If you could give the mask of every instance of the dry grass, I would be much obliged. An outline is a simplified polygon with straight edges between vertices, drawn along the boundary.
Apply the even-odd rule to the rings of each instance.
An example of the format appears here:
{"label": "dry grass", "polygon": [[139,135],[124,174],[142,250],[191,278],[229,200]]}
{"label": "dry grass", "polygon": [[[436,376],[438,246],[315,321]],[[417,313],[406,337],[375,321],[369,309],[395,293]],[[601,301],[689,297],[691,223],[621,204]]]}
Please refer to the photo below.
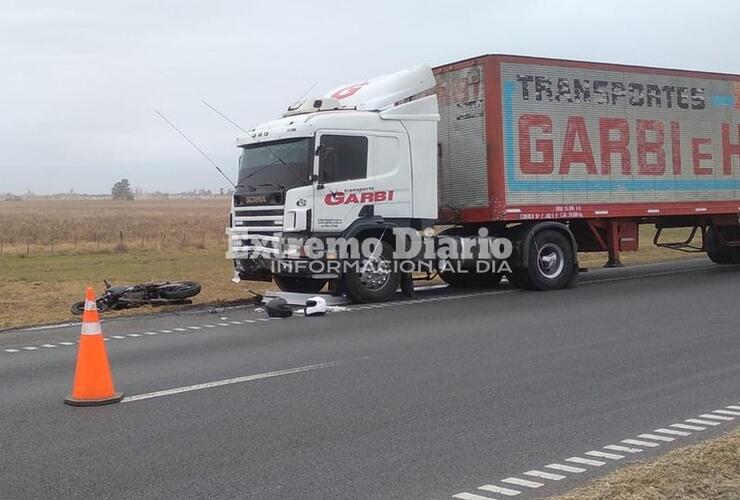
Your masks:
{"label": "dry grass", "polygon": [[586,486],[554,498],[558,500],[657,500],[670,499],[693,500],[708,499],[721,500],[740,499],[740,430],[725,436],[687,447],[674,450],[657,459],[625,467]]}
{"label": "dry grass", "polygon": [[[231,261],[225,259],[225,248],[165,250],[138,250],[119,253],[111,251],[75,255],[6,256],[0,259],[0,329],[64,321],[75,319],[68,310],[72,303],[83,299],[85,287],[91,285],[100,293],[103,288],[102,280],[107,279],[116,285],[149,281],[190,279],[202,283],[202,291],[193,301],[197,304],[227,302],[242,300],[252,297],[247,290],[264,291],[269,283],[244,282],[238,285],[231,282],[233,269]],[[105,313],[106,318],[116,314],[140,314],[153,311],[149,306],[115,313]]]}
{"label": "dry grass", "polygon": [[195,248],[222,247],[226,244],[225,229],[228,223],[229,199],[225,198],[207,199],[141,200],[131,201],[89,200],[38,200],[14,202],[0,201],[0,255],[36,255],[90,252],[113,249],[120,251],[147,248]]}

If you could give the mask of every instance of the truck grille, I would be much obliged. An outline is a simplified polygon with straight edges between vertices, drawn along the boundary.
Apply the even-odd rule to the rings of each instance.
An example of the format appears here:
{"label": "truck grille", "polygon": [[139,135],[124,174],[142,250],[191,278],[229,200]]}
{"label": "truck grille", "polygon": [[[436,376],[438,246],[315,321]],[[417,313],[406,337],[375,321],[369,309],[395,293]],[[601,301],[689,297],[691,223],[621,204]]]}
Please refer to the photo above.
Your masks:
{"label": "truck grille", "polygon": [[229,258],[254,258],[257,254],[267,258],[277,254],[277,243],[282,235],[284,206],[264,206],[238,207],[232,209],[232,224],[228,231],[230,244],[230,251]]}

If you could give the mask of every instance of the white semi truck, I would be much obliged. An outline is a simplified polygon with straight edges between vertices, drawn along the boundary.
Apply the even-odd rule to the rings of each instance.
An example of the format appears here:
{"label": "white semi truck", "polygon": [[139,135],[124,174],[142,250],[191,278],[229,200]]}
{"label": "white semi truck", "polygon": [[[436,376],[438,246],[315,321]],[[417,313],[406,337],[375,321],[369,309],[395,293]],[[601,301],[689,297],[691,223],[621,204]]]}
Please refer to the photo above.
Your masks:
{"label": "white semi truck", "polygon": [[[688,251],[706,251],[717,264],[740,263],[740,77],[733,75],[497,55],[492,54],[433,68],[423,66],[347,85],[289,107],[282,118],[256,126],[236,142],[241,151],[239,177],[231,209],[229,257],[234,260],[237,279],[272,280],[284,291],[315,293],[329,283],[331,291],[364,302],[387,300],[411,280],[412,271],[394,266],[399,250],[398,232],[419,237],[425,248],[438,248],[442,240],[457,242],[463,253],[442,259],[426,259],[429,278],[437,271],[451,286],[495,286],[504,273],[512,284],[525,289],[548,290],[575,285],[578,275],[577,251],[608,251],[610,265],[620,265],[619,252],[637,250],[640,224],[656,224],[656,245]],[[344,259],[331,249],[318,256],[305,243],[285,243],[298,237],[322,241],[330,239],[381,241],[355,268],[325,265]],[[702,243],[659,241],[663,228],[686,227],[702,233]],[[506,267],[479,269],[479,261],[506,258]],[[512,244],[507,254],[491,256],[481,248],[506,249],[503,238]],[[420,253],[410,260],[424,260]]]}

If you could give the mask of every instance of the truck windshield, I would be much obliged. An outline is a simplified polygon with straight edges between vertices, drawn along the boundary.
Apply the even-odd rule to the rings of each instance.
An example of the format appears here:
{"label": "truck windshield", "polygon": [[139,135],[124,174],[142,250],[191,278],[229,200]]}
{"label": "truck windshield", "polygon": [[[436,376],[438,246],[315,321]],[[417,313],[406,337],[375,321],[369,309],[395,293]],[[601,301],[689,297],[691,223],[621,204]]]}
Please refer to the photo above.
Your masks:
{"label": "truck windshield", "polygon": [[245,187],[260,191],[292,188],[309,184],[313,155],[312,147],[313,139],[309,138],[299,138],[265,143],[260,143],[243,146],[239,164],[239,176],[238,187]]}

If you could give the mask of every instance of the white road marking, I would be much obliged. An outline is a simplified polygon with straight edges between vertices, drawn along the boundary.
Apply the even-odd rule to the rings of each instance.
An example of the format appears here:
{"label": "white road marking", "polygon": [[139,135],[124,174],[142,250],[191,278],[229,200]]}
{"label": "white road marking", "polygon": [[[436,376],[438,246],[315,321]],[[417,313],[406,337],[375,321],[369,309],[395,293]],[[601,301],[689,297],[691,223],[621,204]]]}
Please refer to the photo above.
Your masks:
{"label": "white road marking", "polygon": [[218,326],[220,326],[224,327],[231,326],[227,323],[226,323],[220,322],[222,323],[217,323]]}
{"label": "white road marking", "polygon": [[239,377],[217,381],[191,385],[132,396],[125,397],[121,402],[131,402],[183,393],[246,382],[276,377],[292,374],[317,370],[338,366],[339,362],[328,362],[323,363],[294,368]]}
{"label": "white road marking", "polygon": [[159,330],[160,333],[172,333],[172,330]]}
{"label": "white road marking", "polygon": [[522,486],[530,488],[538,488],[544,486],[544,483],[537,482],[535,481],[531,481],[513,477],[509,477],[500,481],[508,484],[513,484],[518,486]]}
{"label": "white road marking", "polygon": [[624,458],[624,455],[622,455],[611,453],[604,452],[596,450],[592,450],[585,453],[586,455],[613,460],[619,460]]}
{"label": "white road marking", "polygon": [[217,325],[209,324],[204,324],[203,327],[208,328],[215,328],[216,326]]}
{"label": "white road marking", "polygon": [[721,414],[725,415],[740,416],[740,412],[727,410],[720,409],[718,410],[714,410],[713,413]]}
{"label": "white road marking", "polygon": [[186,328],[193,330],[199,330],[202,328],[199,326],[189,326]]}
{"label": "white road marking", "polygon": [[740,406],[734,406],[730,405],[732,406],[727,406],[726,408],[733,410],[740,410]]}
{"label": "white road marking", "polygon": [[20,351],[18,349],[14,349],[10,348],[8,349],[4,349],[5,352],[12,353],[16,353]]}
{"label": "white road marking", "polygon": [[573,466],[554,463],[555,464],[546,465],[545,467],[550,469],[557,470],[574,473],[584,473],[587,469],[582,468]]}
{"label": "white road marking", "polygon": [[124,336],[118,335],[115,335],[111,336],[111,338],[116,339],[123,339],[127,338]]}
{"label": "white road marking", "polygon": [[675,440],[675,438],[664,436],[657,435],[653,434],[641,434],[636,437],[638,437],[644,439],[649,439],[659,441],[667,442],[671,442]]}
{"label": "white road marking", "polygon": [[724,421],[730,421],[734,420],[734,417],[723,416],[710,414],[703,414],[699,417],[703,418],[719,420]]}
{"label": "white road marking", "polygon": [[130,333],[132,334],[127,334],[128,337],[140,337],[143,335],[136,333]]}
{"label": "white road marking", "polygon": [[654,432],[659,433],[673,435],[681,436],[683,437],[691,435],[691,433],[689,432],[673,430],[674,429],[659,428],[661,429],[655,429]]}
{"label": "white road marking", "polygon": [[[258,321],[270,321],[271,318],[258,318],[257,322]],[[253,323],[255,321],[249,321],[249,322]]]}
{"label": "white road marking", "polygon": [[28,347],[23,347],[24,351],[25,350],[33,351],[38,349],[37,347],[31,346],[26,346]]}
{"label": "white road marking", "polygon": [[497,500],[490,497],[489,497],[463,492],[464,493],[460,493],[453,495],[453,499],[454,498],[461,500]]}
{"label": "white road marking", "polygon": [[231,321],[228,323],[235,325],[241,325],[244,323],[240,321]]}
{"label": "white road marking", "polygon": [[602,466],[606,464],[606,462],[591,459],[587,459],[580,457],[571,457],[564,460],[566,461],[585,465],[589,465],[598,467]]}
{"label": "white road marking", "polygon": [[558,481],[566,478],[566,476],[537,470],[532,470],[523,472],[523,474],[531,477],[535,477],[543,479]]}
{"label": "white road marking", "polygon": [[495,493],[501,494],[507,496],[515,496],[521,494],[521,491],[502,487],[494,485],[488,484],[483,486],[478,487],[478,489]]}
{"label": "white road marking", "polygon": [[59,345],[70,346],[76,345],[74,344],[76,343],[72,342],[62,341],[64,342],[59,342]]}
{"label": "white road marking", "polygon": [[56,345],[52,344],[42,344],[42,347],[49,348],[53,348],[57,347]]}
{"label": "white road marking", "polygon": [[155,332],[151,331],[153,332],[145,332],[142,334],[149,336],[157,335],[158,333],[159,332]]}
{"label": "white road marking", "polygon": [[706,430],[706,427],[702,427],[694,425],[690,425],[678,423],[679,424],[672,424],[668,427],[674,427],[680,429],[684,429],[700,431]]}
{"label": "white road marking", "polygon": [[616,445],[608,445],[603,448],[615,451],[619,451],[629,453],[639,453],[643,451],[642,449],[638,448],[634,448]]}
{"label": "white road marking", "polygon": [[186,329],[184,328],[176,327],[178,328],[173,328],[174,331],[183,332],[181,331],[186,331]]}
{"label": "white road marking", "polygon": [[704,425],[716,426],[721,425],[719,424],[721,423],[712,421],[697,419],[687,419],[685,421],[690,423]]}
{"label": "white road marking", "polygon": [[655,447],[659,446],[659,443],[644,441],[632,439],[626,439],[621,441],[622,443],[634,445],[639,446],[651,447]]}
{"label": "white road marking", "polygon": [[106,342],[111,340],[110,338],[106,337],[104,337],[103,340],[106,341]]}

